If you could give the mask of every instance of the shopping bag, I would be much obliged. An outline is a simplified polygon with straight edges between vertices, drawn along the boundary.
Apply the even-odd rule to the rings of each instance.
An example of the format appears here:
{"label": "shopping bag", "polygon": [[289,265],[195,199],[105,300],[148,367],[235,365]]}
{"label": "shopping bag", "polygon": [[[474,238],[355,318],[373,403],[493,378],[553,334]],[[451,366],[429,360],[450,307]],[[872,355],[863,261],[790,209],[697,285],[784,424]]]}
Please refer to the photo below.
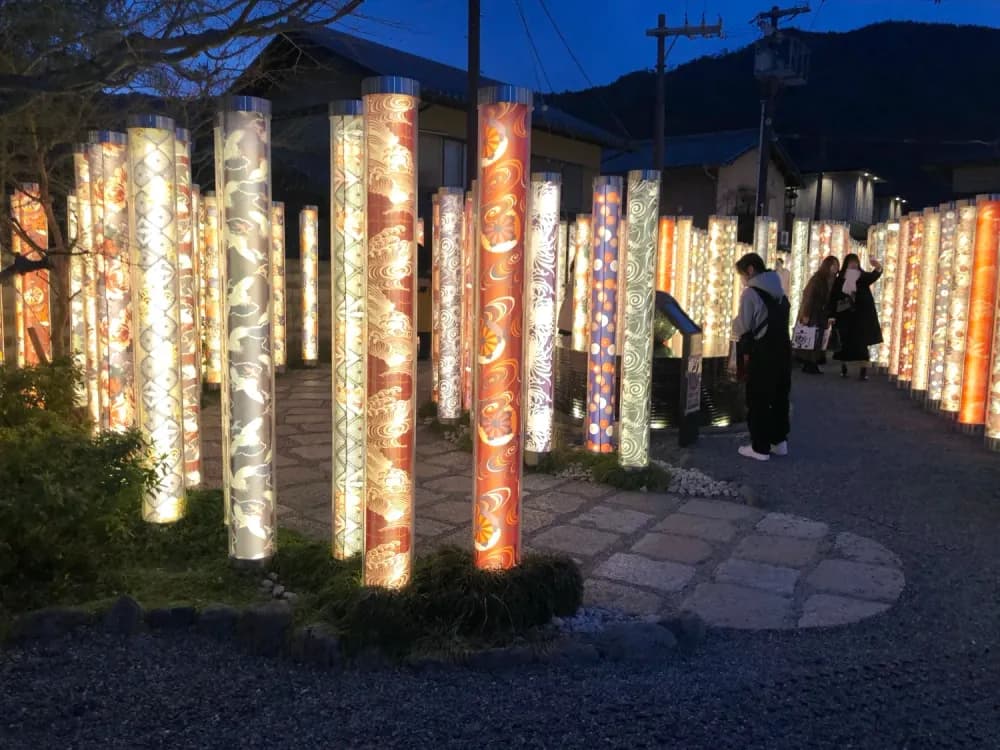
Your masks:
{"label": "shopping bag", "polygon": [[816,348],[818,331],[817,327],[796,324],[793,330],[792,343],[793,349],[804,351],[811,351]]}

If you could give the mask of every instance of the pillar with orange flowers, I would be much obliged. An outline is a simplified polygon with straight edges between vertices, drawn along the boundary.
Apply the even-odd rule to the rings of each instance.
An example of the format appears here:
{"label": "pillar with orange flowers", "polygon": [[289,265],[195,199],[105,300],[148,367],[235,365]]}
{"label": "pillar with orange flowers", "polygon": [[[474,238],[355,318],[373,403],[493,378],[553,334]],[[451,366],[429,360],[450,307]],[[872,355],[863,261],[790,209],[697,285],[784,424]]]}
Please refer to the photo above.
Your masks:
{"label": "pillar with orange flowers", "polygon": [[[17,355],[19,367],[36,365],[44,361],[50,361],[52,356],[49,273],[45,269],[15,276],[16,294],[15,298]],[[15,254],[24,255],[33,260],[40,260],[48,247],[48,224],[40,195],[39,184],[27,183],[18,187],[13,195],[11,204],[14,227],[12,233],[12,249]]]}
{"label": "pillar with orange flowers", "polygon": [[676,228],[676,219],[672,217],[660,217],[659,221],[657,242],[656,277],[655,291],[672,293],[673,263],[674,247]]}

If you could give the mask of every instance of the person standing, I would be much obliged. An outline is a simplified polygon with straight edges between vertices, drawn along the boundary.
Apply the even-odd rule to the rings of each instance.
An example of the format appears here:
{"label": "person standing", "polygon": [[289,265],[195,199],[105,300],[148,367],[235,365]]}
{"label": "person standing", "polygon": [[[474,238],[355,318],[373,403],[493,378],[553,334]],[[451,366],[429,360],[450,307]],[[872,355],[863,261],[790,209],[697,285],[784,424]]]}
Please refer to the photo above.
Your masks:
{"label": "person standing", "polygon": [[[804,289],[798,312],[797,321],[799,325],[816,328],[818,337],[822,340],[823,335],[829,324],[829,308],[832,289],[840,267],[839,259],[830,255],[821,264],[817,272],[812,276]],[[796,356],[804,363],[802,371],[807,374],[823,374],[818,365],[825,361],[825,354],[819,343],[811,350],[796,350]]]}
{"label": "person standing", "polygon": [[841,270],[834,282],[830,303],[830,312],[836,321],[836,328],[840,337],[841,349],[833,356],[841,363],[841,376],[848,378],[848,362],[860,362],[859,378],[863,381],[867,380],[867,366],[870,359],[869,347],[883,342],[883,338],[871,287],[882,275],[882,266],[878,260],[873,260],[874,271],[862,271],[859,256],[853,253],[846,256]]}
{"label": "person standing", "polygon": [[790,430],[789,413],[789,400],[791,384],[791,343],[789,333],[789,302],[782,289],[780,278],[776,272],[767,270],[763,260],[757,253],[748,253],[738,260],[736,269],[745,287],[740,297],[739,312],[733,323],[733,330],[741,355],[748,355],[746,387],[747,421],[752,444],[739,447],[739,455],[758,461],[768,461],[771,455],[786,456],[788,452],[787,438]]}

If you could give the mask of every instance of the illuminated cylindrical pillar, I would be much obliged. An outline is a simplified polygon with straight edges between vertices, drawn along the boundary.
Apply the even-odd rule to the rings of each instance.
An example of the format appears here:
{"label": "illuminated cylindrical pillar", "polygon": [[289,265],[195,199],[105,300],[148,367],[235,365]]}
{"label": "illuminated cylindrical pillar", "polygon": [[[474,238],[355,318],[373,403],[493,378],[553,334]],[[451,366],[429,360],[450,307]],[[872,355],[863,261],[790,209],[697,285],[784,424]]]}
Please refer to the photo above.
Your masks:
{"label": "illuminated cylindrical pillar", "polygon": [[365,79],[362,86],[366,153],[367,229],[367,455],[364,578],[366,586],[401,587],[409,581],[412,567],[413,535],[416,335],[415,331],[416,211],[419,84],[409,78],[386,77]]}
{"label": "illuminated cylindrical pillar", "polygon": [[205,304],[205,315],[203,323],[204,340],[205,378],[206,389],[218,390],[222,384],[223,368],[224,287],[223,266],[225,262],[222,245],[221,213],[217,195],[211,191],[206,191],[203,197],[206,217],[203,277]]}
{"label": "illuminated cylindrical pillar", "polygon": [[[73,361],[81,376],[75,384],[75,405],[84,410],[87,406],[87,391],[83,376],[86,364],[85,360],[86,332],[83,310],[83,267],[82,258],[79,254],[79,213],[77,197],[74,193],[67,195],[67,239],[70,249],[69,267],[70,279],[70,350]],[[0,362],[4,362],[3,339],[4,328],[2,317],[0,314]],[[2,294],[0,294],[0,309],[2,309]]]}
{"label": "illuminated cylindrical pillar", "polygon": [[104,187],[105,179],[104,150],[102,144],[102,133],[98,131],[89,131],[86,149],[90,176],[91,230],[91,255],[89,261],[91,273],[88,286],[93,296],[93,313],[96,324],[90,335],[92,339],[90,343],[96,353],[95,367],[98,380],[99,406],[99,426],[103,431],[109,428],[109,406],[108,399],[110,384],[108,309],[106,294],[106,258],[107,248],[104,235]]}
{"label": "illuminated cylindrical pillar", "polygon": [[509,568],[521,562],[521,542],[522,396],[525,247],[532,97],[529,90],[507,86],[483,88],[479,93],[478,153],[480,169],[478,208],[479,241],[477,279],[477,367],[474,433],[474,492],[473,533],[475,562],[479,568]]}
{"label": "illuminated cylindrical pillar", "polygon": [[599,177],[594,179],[594,196],[591,231],[592,237],[590,327],[590,341],[588,353],[588,390],[587,409],[584,428],[587,450],[599,453],[613,453],[616,392],[617,381],[616,374],[617,298],[619,251],[619,233],[623,194],[622,178],[618,177]]}
{"label": "illuminated cylindrical pillar", "polygon": [[929,408],[936,409],[940,407],[944,385],[944,375],[948,333],[948,317],[951,301],[953,281],[953,266],[956,247],[958,220],[957,207],[953,204],[943,204],[940,208],[940,250],[937,262],[936,296],[933,303],[934,307],[931,337],[930,353],[928,361],[928,386],[927,399]]}
{"label": "illuminated cylindrical pillar", "polygon": [[201,397],[199,357],[196,322],[197,289],[195,279],[194,232],[195,227],[191,191],[191,142],[189,130],[178,128],[175,134],[175,150],[177,251],[179,274],[180,333],[185,479],[188,488],[201,485],[200,421],[201,417],[200,401]]}
{"label": "illuminated cylindrical pillar", "polygon": [[686,216],[677,216],[675,225],[673,261],[674,269],[672,276],[672,294],[683,309],[687,312],[689,307],[689,278],[692,255],[693,231],[693,218]]}
{"label": "illuminated cylindrical pillar", "polygon": [[99,427],[101,415],[96,327],[97,323],[96,292],[93,264],[92,244],[92,227],[93,219],[90,172],[86,145],[80,144],[74,148],[73,156],[78,217],[78,232],[72,262],[80,280],[80,297],[74,296],[74,330],[83,337],[78,362],[82,365],[83,377],[87,398],[88,415],[94,427]]}
{"label": "illuminated cylindrical pillar", "polygon": [[[49,272],[45,269],[15,275],[17,360],[20,367],[37,365],[52,358]],[[12,249],[15,254],[22,255],[34,260],[40,260],[48,249],[48,224],[38,184],[26,183],[19,186],[12,197],[12,218],[15,224],[12,234]]]}
{"label": "illuminated cylindrical pillar", "polygon": [[658,222],[657,243],[657,252],[655,272],[656,276],[655,290],[668,293],[673,290],[674,261],[674,249],[676,229],[676,219],[672,217],[660,217]]}
{"label": "illuminated cylindrical pillar", "polygon": [[754,243],[754,252],[764,259],[768,268],[774,268],[777,258],[777,232],[778,226],[777,221],[769,217],[757,217],[755,222]]}
{"label": "illuminated cylindrical pillar", "polygon": [[906,217],[908,225],[908,256],[904,296],[899,373],[899,385],[909,388],[912,383],[915,358],[917,333],[917,322],[920,298],[920,263],[923,255],[924,235],[924,220],[922,214],[911,214]]}
{"label": "illuminated cylindrical pillar", "polygon": [[[432,317],[431,368],[432,381],[431,386],[431,396],[434,403],[438,403],[438,395],[440,375],[440,239],[441,228],[439,194],[431,195],[432,203],[431,281],[431,313]],[[459,241],[464,243],[466,239],[463,232]],[[463,213],[464,211],[464,191],[463,193]],[[461,380],[461,366],[459,370]]]}
{"label": "illuminated cylindrical pillar", "polygon": [[952,283],[948,315],[946,351],[944,365],[944,383],[940,408],[946,415],[956,418],[960,409],[965,359],[969,301],[971,292],[973,260],[977,209],[974,203],[962,201],[957,203],[957,223],[954,256],[952,262]]}
{"label": "illuminated cylindrical pillar", "polygon": [[708,220],[708,253],[705,269],[707,302],[704,309],[704,349],[707,356],[718,356],[722,351],[724,345],[728,349],[729,333],[732,317],[733,280],[730,271],[732,267],[731,254],[728,247],[727,224],[727,217],[710,216]]}
{"label": "illuminated cylindrical pillar", "polygon": [[196,359],[196,369],[200,393],[203,375],[202,330],[202,274],[201,267],[202,261],[203,215],[200,186],[192,182],[191,189],[191,213],[193,242],[192,247],[194,282],[194,312]]}
{"label": "illuminated cylindrical pillar", "polygon": [[462,294],[462,229],[464,209],[464,191],[460,188],[440,188],[438,192],[439,225],[438,256],[439,302],[438,418],[445,423],[456,423],[461,416],[462,408],[461,334]]}
{"label": "illuminated cylindrical pillar", "polygon": [[[651,414],[653,327],[656,287],[653,273],[658,271],[657,232],[660,185],[660,173],[656,171],[633,171],[628,173],[627,212],[628,230],[625,275],[625,300],[619,325],[623,330],[619,433],[619,463],[626,468],[642,468],[649,464],[649,437]],[[663,222],[660,218],[659,223],[662,232]]]}
{"label": "illuminated cylindrical pillar", "polygon": [[573,290],[573,314],[572,349],[576,351],[587,351],[589,338],[591,289],[591,215],[576,215],[576,245],[574,251]]}
{"label": "illuminated cylindrical pillar", "polygon": [[567,271],[570,263],[569,250],[569,224],[565,221],[560,221],[558,227],[556,270],[556,308],[557,323],[556,346],[561,346],[562,338],[558,332],[558,318],[561,313],[566,293],[566,283]]}
{"label": "illuminated cylindrical pillar", "polygon": [[923,214],[923,226],[924,230],[920,261],[920,273],[918,279],[918,304],[915,325],[911,387],[911,395],[917,400],[924,400],[927,396],[931,342],[933,330],[936,292],[938,288],[937,279],[938,258],[940,250],[940,216],[935,208],[926,208]]}
{"label": "illuminated cylindrical pillar", "polygon": [[808,275],[809,252],[808,248],[810,229],[810,222],[806,219],[795,219],[792,224],[791,243],[791,250],[789,262],[790,268],[790,286],[791,322],[794,326],[798,313],[804,288],[808,280]]}
{"label": "illuminated cylindrical pillar", "polygon": [[272,355],[276,373],[283,373],[287,365],[286,293],[285,248],[286,237],[285,232],[286,216],[284,202],[274,201],[271,208],[271,273],[272,295],[271,306],[272,328]]}
{"label": "illuminated cylindrical pillar", "polygon": [[526,457],[533,460],[540,455],[551,452],[553,439],[555,367],[555,349],[557,314],[557,289],[559,285],[559,216],[561,189],[561,175],[557,173],[536,173],[531,176],[531,190],[528,208],[530,212],[526,264],[527,290],[525,305],[525,367],[527,374],[524,433]]}
{"label": "illuminated cylindrical pillar", "polygon": [[220,115],[221,136],[226,148],[222,168],[225,193],[218,214],[224,252],[223,278],[225,293],[223,344],[225,361],[223,400],[225,454],[223,472],[229,512],[230,557],[239,561],[268,560],[276,552],[276,483],[275,476],[274,373],[271,346],[271,312],[270,237],[271,183],[270,102],[263,99],[239,96],[228,98]]}
{"label": "illuminated cylindrical pillar", "polygon": [[907,275],[910,267],[910,223],[908,217],[900,216],[898,220],[899,227],[898,236],[898,261],[897,266],[894,313],[892,324],[891,350],[889,359],[888,372],[891,380],[898,382],[902,353],[903,321],[905,312]]}
{"label": "illuminated cylindrical pillar", "polygon": [[883,368],[889,368],[893,334],[893,323],[897,313],[896,306],[896,294],[897,276],[900,270],[899,257],[900,252],[899,235],[899,221],[894,221],[885,225],[885,249],[883,261],[884,272],[881,281],[880,298],[881,296],[880,321],[883,337],[883,344],[879,347],[878,365]]}
{"label": "illuminated cylindrical pillar", "polygon": [[962,395],[958,422],[966,432],[975,432],[985,424],[987,401],[990,383],[991,349],[993,344],[998,271],[998,247],[1000,243],[1000,195],[977,196],[977,222],[974,247]]}
{"label": "illuminated cylindrical pillar", "polygon": [[137,424],[150,447],[150,452],[159,462],[159,482],[147,492],[143,505],[143,520],[156,523],[169,523],[177,520],[184,514],[185,494],[183,411],[180,329],[180,295],[176,213],[175,131],[173,120],[165,117],[140,115],[130,118],[128,133],[129,172],[129,230],[133,296],[136,303],[132,305],[137,403]]}
{"label": "illuminated cylindrical pillar", "polygon": [[300,235],[301,303],[302,337],[302,355],[303,365],[307,367],[317,367],[319,355],[319,307],[318,210],[317,206],[306,206],[301,209],[299,220]]}
{"label": "illuminated cylindrical pillar", "polygon": [[830,225],[830,253],[842,261],[848,254],[852,252],[850,237],[847,225],[842,222],[832,222]]}
{"label": "illuminated cylindrical pillar", "polygon": [[363,552],[364,540],[366,432],[365,427],[365,378],[367,363],[365,316],[366,263],[365,258],[365,138],[362,102],[358,99],[330,102],[331,204],[331,250],[332,282],[331,299],[333,336],[333,555],[341,560]]}
{"label": "illuminated cylindrical pillar", "polygon": [[694,322],[703,328],[707,340],[706,314],[707,304],[708,278],[709,236],[706,230],[698,228],[692,230],[691,248],[689,253],[687,298],[688,302],[688,313]]}

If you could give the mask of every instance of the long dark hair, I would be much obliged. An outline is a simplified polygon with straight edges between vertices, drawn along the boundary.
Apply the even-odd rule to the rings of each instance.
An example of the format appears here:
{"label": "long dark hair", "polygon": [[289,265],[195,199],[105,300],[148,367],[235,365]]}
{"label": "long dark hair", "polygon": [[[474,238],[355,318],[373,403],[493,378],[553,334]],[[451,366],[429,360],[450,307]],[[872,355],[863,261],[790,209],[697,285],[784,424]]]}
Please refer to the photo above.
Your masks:
{"label": "long dark hair", "polygon": [[844,278],[846,271],[850,266],[851,261],[857,262],[858,270],[862,270],[859,256],[854,253],[850,253],[845,257],[838,274],[839,278]]}

